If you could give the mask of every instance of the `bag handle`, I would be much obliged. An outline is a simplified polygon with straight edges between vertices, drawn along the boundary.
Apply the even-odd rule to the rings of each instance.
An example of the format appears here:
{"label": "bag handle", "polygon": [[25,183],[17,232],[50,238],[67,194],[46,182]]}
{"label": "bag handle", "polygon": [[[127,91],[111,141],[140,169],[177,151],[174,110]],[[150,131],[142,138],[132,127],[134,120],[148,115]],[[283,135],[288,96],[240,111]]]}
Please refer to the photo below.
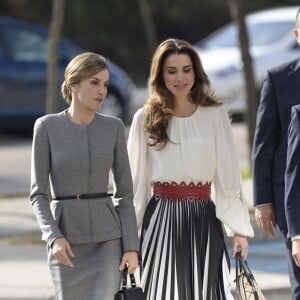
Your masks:
{"label": "bag handle", "polygon": [[[123,269],[122,280],[122,289],[123,291],[127,289],[127,281],[128,269],[126,266],[124,270]],[[136,281],[134,275],[135,274],[129,274],[131,287],[136,287]]]}
{"label": "bag handle", "polygon": [[236,277],[238,277],[238,274],[242,272],[244,272],[248,278],[253,280],[254,278],[253,274],[250,269],[250,268],[246,259],[244,260],[241,255],[241,251],[238,251],[236,254],[235,258],[236,260]]}
{"label": "bag handle", "polygon": [[238,277],[239,273],[244,272],[247,276],[248,277],[253,277],[253,275],[250,269],[246,259],[244,260],[241,255],[241,251],[238,251],[236,254],[235,258],[236,262],[236,277]]}
{"label": "bag handle", "polygon": [[[247,278],[249,284],[253,287],[255,286],[255,279],[253,274],[251,271],[247,262],[247,260],[244,260],[241,255],[241,251],[238,251],[236,254],[235,258],[236,262],[236,280],[235,278],[236,284],[236,288],[239,289],[238,278],[239,278],[239,274],[244,273],[246,278]],[[254,291],[254,295],[255,299],[258,299],[258,295],[257,291]]]}

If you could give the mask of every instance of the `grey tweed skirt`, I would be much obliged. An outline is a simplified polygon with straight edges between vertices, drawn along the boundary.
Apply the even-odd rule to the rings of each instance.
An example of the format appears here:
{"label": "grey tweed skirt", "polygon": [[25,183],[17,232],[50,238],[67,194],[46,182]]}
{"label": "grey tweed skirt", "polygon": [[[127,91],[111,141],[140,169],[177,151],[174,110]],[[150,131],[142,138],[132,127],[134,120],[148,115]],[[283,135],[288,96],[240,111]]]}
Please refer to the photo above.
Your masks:
{"label": "grey tweed skirt", "polygon": [[48,248],[48,259],[51,275],[55,288],[57,299],[62,300],[113,300],[115,295],[120,287],[121,274],[118,270],[121,258],[121,239],[117,239],[99,243],[71,244],[71,247],[75,255],[75,258],[71,258],[75,268],[67,267],[57,262],[57,261]]}

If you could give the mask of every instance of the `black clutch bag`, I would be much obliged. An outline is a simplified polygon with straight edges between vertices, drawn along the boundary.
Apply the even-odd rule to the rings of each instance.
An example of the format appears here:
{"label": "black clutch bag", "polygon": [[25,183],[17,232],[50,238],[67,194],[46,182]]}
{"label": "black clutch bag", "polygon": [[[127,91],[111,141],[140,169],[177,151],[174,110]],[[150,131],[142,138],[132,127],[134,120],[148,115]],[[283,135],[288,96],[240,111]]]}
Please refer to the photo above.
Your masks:
{"label": "black clutch bag", "polygon": [[123,271],[122,280],[122,284],[121,291],[120,289],[116,295],[115,294],[114,300],[146,300],[146,296],[143,291],[141,287],[137,287],[136,284],[135,278],[133,274],[129,274],[130,280],[130,287],[127,287],[127,278],[128,272],[127,268]]}
{"label": "black clutch bag", "polygon": [[236,284],[236,295],[235,299],[240,300],[265,300],[265,298],[252,273],[246,260],[244,260],[241,256],[241,251],[237,252],[235,257],[236,263],[236,276],[235,280]]}

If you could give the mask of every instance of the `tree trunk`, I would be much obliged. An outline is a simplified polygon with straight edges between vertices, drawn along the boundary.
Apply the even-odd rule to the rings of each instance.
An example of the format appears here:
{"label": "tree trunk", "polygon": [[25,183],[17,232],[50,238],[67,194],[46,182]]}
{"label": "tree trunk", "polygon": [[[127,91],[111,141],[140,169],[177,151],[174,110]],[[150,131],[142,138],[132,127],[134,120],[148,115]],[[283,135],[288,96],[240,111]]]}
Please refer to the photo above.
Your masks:
{"label": "tree trunk", "polygon": [[152,16],[150,7],[149,6],[148,0],[138,0],[141,17],[141,18],[143,22],[145,32],[149,51],[150,55],[152,56],[157,44],[157,37],[155,32],[155,28]]}
{"label": "tree trunk", "polygon": [[64,12],[65,0],[52,0],[52,14],[50,27],[49,40],[48,70],[47,71],[47,84],[46,107],[46,113],[56,113],[57,111],[58,85],[57,87],[58,79],[57,73],[58,67],[58,46],[64,19]]}
{"label": "tree trunk", "polygon": [[238,33],[241,55],[242,61],[244,68],[245,93],[246,99],[246,103],[247,107],[245,119],[248,129],[248,141],[250,152],[249,161],[251,167],[251,156],[255,129],[256,119],[256,115],[258,104],[258,95],[256,87],[251,55],[250,56],[249,49],[249,43],[247,31],[245,21],[244,4],[244,0],[227,0],[230,8],[230,12],[233,22],[235,22],[238,28]]}

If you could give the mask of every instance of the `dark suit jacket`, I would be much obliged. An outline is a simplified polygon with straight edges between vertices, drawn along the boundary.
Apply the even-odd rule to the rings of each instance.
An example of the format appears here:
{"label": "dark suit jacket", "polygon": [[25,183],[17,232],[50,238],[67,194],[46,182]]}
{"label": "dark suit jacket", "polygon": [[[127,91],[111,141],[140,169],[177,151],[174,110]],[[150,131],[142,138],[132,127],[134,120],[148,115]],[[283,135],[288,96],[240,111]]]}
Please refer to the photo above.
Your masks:
{"label": "dark suit jacket", "polygon": [[290,122],[291,110],[292,106],[300,103],[300,58],[289,63],[268,71],[264,83],[261,95],[261,99],[258,111],[256,128],[253,151],[253,173],[254,195],[254,205],[269,203],[273,203],[275,210],[277,223],[281,229],[286,230],[287,228],[284,205],[284,175],[286,166],[287,144],[288,127]]}
{"label": "dark suit jacket", "polygon": [[285,174],[285,206],[287,222],[288,230],[288,237],[292,237],[300,234],[300,170],[300,104],[292,108],[292,115],[291,122],[289,127],[288,136],[287,163],[287,166]]}

